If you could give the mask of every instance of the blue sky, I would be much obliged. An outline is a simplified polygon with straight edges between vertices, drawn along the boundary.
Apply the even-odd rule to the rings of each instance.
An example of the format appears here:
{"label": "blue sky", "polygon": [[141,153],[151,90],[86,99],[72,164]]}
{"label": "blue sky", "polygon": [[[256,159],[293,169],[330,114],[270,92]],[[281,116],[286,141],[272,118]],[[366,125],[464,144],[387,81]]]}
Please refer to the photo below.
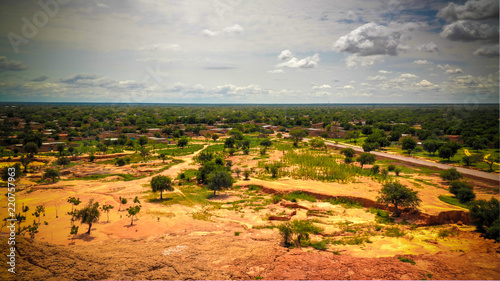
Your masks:
{"label": "blue sky", "polygon": [[412,1],[394,0],[372,1],[263,1],[229,0],[188,1],[120,0],[109,1],[47,0],[33,1],[5,0],[0,3],[0,101],[150,103],[471,103],[499,103],[498,19],[498,0],[440,1]]}

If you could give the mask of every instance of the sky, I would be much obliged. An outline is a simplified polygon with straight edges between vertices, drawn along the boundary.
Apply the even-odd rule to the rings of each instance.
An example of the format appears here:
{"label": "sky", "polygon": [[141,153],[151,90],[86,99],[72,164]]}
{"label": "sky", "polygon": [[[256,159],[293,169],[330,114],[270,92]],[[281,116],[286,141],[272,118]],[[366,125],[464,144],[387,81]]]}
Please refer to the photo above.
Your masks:
{"label": "sky", "polygon": [[0,8],[0,102],[99,102],[122,103],[332,103],[457,103],[470,104],[499,102],[499,0],[442,1],[434,0],[365,0],[335,1],[185,0],[160,1],[154,0],[37,0],[1,0]]}

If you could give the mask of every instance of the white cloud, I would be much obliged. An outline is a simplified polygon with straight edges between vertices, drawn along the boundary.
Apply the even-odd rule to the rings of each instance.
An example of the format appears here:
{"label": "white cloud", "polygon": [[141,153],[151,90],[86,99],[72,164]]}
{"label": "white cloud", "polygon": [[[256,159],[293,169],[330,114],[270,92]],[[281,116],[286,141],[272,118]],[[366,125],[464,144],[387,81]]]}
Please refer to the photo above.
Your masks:
{"label": "white cloud", "polygon": [[458,68],[454,68],[456,69],[448,69],[444,72],[447,74],[459,74],[463,73],[462,69]]}
{"label": "white cloud", "polygon": [[449,3],[446,7],[439,10],[437,16],[451,22],[458,20],[478,20],[497,17],[498,19],[499,11],[499,4],[498,0],[469,0],[463,5],[458,5],[454,3]]}
{"label": "white cloud", "polygon": [[433,64],[433,63],[427,60],[415,60],[412,62],[418,65],[426,65]]}
{"label": "white cloud", "polygon": [[326,84],[319,86],[313,86],[312,88],[313,90],[324,89],[331,89],[331,86]]}
{"label": "white cloud", "polygon": [[109,8],[109,5],[107,5],[103,3],[97,3],[97,6],[101,8]]}
{"label": "white cloud", "polygon": [[289,50],[285,50],[283,51],[282,51],[278,57],[279,60],[287,60],[293,57],[293,55],[291,51]]}
{"label": "white cloud", "polygon": [[438,52],[439,50],[438,46],[433,42],[431,42],[429,43],[420,45],[416,47],[417,50],[425,52]]}
{"label": "white cloud", "polygon": [[0,73],[6,71],[22,71],[27,69],[28,67],[27,65],[22,62],[18,61],[12,61],[14,60],[9,61],[6,56],[0,56]]}
{"label": "white cloud", "polygon": [[419,82],[414,84],[417,86],[428,88],[432,88],[437,86],[436,85],[432,83],[427,80],[424,79]]}
{"label": "white cloud", "polygon": [[371,66],[375,64],[375,63],[384,62],[384,57],[383,55],[363,56],[359,56],[356,54],[354,54],[349,56],[346,60],[346,64],[348,68],[355,68],[359,65],[364,66]]}
{"label": "white cloud", "polygon": [[377,71],[382,74],[388,74],[392,73],[392,71],[382,70]]}
{"label": "white cloud", "polygon": [[239,25],[238,24],[234,24],[234,25],[227,27],[223,29],[223,32],[230,34],[239,34],[243,32],[243,28]]}
{"label": "white cloud", "polygon": [[483,46],[477,49],[473,54],[477,56],[492,57],[498,57],[499,55],[499,45],[497,44],[498,45],[493,45]]}
{"label": "white cloud", "polygon": [[317,54],[312,55],[314,56],[310,56],[302,59],[298,59],[295,57],[290,58],[288,61],[279,64],[275,67],[299,68],[311,68],[316,67],[319,61],[319,55]]}
{"label": "white cloud", "polygon": [[354,89],[354,86],[350,85],[347,85],[343,86],[343,89]]}
{"label": "white cloud", "polygon": [[205,29],[203,30],[202,30],[201,34],[205,36],[212,37],[218,35],[218,32],[209,30],[210,29]]}
{"label": "white cloud", "polygon": [[414,78],[418,78],[418,76],[413,74],[408,73],[404,73],[399,76],[402,78],[408,78],[412,79]]}
{"label": "white cloud", "polygon": [[378,75],[374,75],[376,76],[369,76],[368,75],[367,80],[372,81],[380,81],[388,79],[384,76]]}
{"label": "white cloud", "polygon": [[499,35],[499,29],[498,25],[492,25],[475,21],[464,20],[460,20],[447,25],[446,25],[440,35],[443,37],[453,41],[464,41],[493,40],[498,39]]}
{"label": "white cloud", "polygon": [[388,26],[378,25],[374,23],[368,23],[350,32],[350,33],[339,38],[333,45],[334,50],[338,52],[345,52],[359,55],[360,56],[383,55],[397,55],[400,50],[405,49],[405,47],[402,43],[411,37],[404,35],[415,29],[416,25],[411,23],[403,24],[391,24]]}

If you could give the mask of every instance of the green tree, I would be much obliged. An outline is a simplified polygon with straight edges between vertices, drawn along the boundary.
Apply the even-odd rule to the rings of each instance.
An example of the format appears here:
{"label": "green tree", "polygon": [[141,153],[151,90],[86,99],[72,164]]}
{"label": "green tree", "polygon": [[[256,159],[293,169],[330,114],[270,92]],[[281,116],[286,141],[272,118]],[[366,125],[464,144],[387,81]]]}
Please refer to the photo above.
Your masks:
{"label": "green tree", "polygon": [[323,139],[319,138],[314,138],[309,141],[311,146],[311,147],[316,148],[320,148],[318,149],[325,148],[326,148],[325,141]]}
{"label": "green tree", "polygon": [[361,168],[363,168],[363,165],[367,164],[371,164],[375,163],[376,159],[376,157],[374,154],[368,153],[364,152],[366,153],[361,153],[359,157],[355,160],[361,164]]}
{"label": "green tree", "polygon": [[97,202],[94,203],[94,199],[91,199],[87,205],[83,208],[79,210],[77,210],[75,215],[75,219],[80,221],[83,224],[88,224],[89,226],[87,233],[88,234],[92,233],[91,232],[91,228],[92,224],[98,222],[100,215],[99,207],[99,203]]}
{"label": "green tree", "polygon": [[487,238],[494,239],[498,242],[500,242],[499,230],[500,214],[500,207],[498,199],[493,197],[488,201],[482,199],[478,200],[472,201],[470,205],[470,217],[472,221],[476,227],[477,231],[482,233],[486,233]]}
{"label": "green tree", "polygon": [[340,153],[344,155],[345,157],[350,158],[354,157],[355,153],[354,149],[350,148],[344,148],[340,150]]}
{"label": "green tree", "polygon": [[439,146],[439,142],[435,140],[431,139],[427,139],[422,143],[423,145],[423,149],[428,152],[428,153],[433,154],[438,150]]}
{"label": "green tree", "polygon": [[438,152],[439,157],[444,159],[448,159],[449,162],[451,158],[456,155],[456,154],[460,148],[460,144],[459,146],[456,142],[448,142],[439,147]]}
{"label": "green tree", "polygon": [[132,206],[126,209],[128,211],[128,215],[131,219],[131,226],[133,225],[134,217],[136,217],[138,213],[139,213],[141,209],[141,205],[135,205],[137,206]]}
{"label": "green tree", "polygon": [[458,193],[460,189],[465,188],[472,190],[473,190],[473,186],[467,182],[465,181],[454,180],[450,182],[449,191],[451,193],[455,195],[455,197]]}
{"label": "green tree", "polygon": [[206,132],[204,135],[204,137],[208,143],[209,140],[212,136],[210,132]]}
{"label": "green tree", "polygon": [[294,245],[299,248],[304,244],[309,244],[309,234],[316,234],[321,233],[322,229],[314,225],[311,221],[307,220],[293,220],[292,223],[288,222],[278,225],[278,229],[283,238],[285,246],[290,246]]}
{"label": "green tree", "polygon": [[65,149],[65,148],[64,144],[58,144],[56,148],[56,149],[59,153],[59,156],[62,156]]}
{"label": "green tree", "polygon": [[217,171],[209,175],[208,182],[208,187],[212,190],[214,191],[214,195],[216,195],[216,191],[221,189],[224,188],[228,188],[232,186],[232,179],[230,174],[226,171]]}
{"label": "green tree", "polygon": [[81,202],[79,198],[72,197],[69,197],[67,200],[68,203],[72,204],[72,208],[71,213],[72,214],[74,210],[74,207],[79,205],[82,201]]}
{"label": "green tree", "polygon": [[489,171],[492,172],[493,172],[493,165],[494,163],[499,161],[497,157],[494,157],[494,156],[490,154],[488,157],[484,158],[484,160],[483,161],[487,163],[489,166]]}
{"label": "green tree", "polygon": [[30,158],[31,158],[36,154],[38,153],[38,145],[34,142],[27,142],[23,147],[25,153],[28,153]]}
{"label": "green tree", "polygon": [[29,164],[31,163],[31,159],[28,157],[21,156],[20,161],[21,165],[22,164],[24,168],[24,173],[27,173],[27,169]]}
{"label": "green tree", "polygon": [[305,130],[301,129],[293,129],[295,130],[291,130],[290,133],[289,133],[293,141],[293,145],[296,147],[297,147],[299,142],[302,141],[303,138],[307,136],[307,132]]}
{"label": "green tree", "polygon": [[160,192],[160,200],[162,200],[162,192],[165,191],[173,191],[174,189],[172,185],[172,181],[171,177],[159,175],[154,177],[151,180],[151,187],[153,192]]}
{"label": "green tree", "polygon": [[117,211],[121,211],[121,206],[127,204],[128,200],[126,198],[122,198],[120,195],[119,200],[119,210]]}
{"label": "green tree", "polygon": [[260,143],[260,145],[265,147],[269,147],[273,144],[272,143],[269,139],[265,138],[267,139],[263,139]]}
{"label": "green tree", "polygon": [[224,143],[224,147],[227,148],[234,148],[235,140],[233,138],[229,137],[230,138],[226,138]]}
{"label": "green tree", "polygon": [[401,139],[402,145],[402,149],[408,151],[408,155],[410,155],[412,150],[414,150],[417,146],[417,142],[411,137],[405,137]]}
{"label": "green tree", "polygon": [[142,147],[147,144],[149,140],[148,139],[146,136],[141,136],[138,140],[140,146]]}
{"label": "green tree", "polygon": [[188,139],[185,137],[183,137],[179,139],[177,143],[177,146],[182,148],[186,146],[188,143]]}
{"label": "green tree", "polygon": [[63,167],[67,165],[71,162],[69,158],[62,156],[64,157],[59,157],[59,158],[56,163],[59,165],[62,165]]}
{"label": "green tree", "polygon": [[400,214],[398,206],[403,206],[407,207],[414,208],[418,207],[421,201],[418,196],[418,192],[411,189],[405,186],[398,182],[390,182],[385,184],[379,193],[379,197],[377,199],[378,202],[388,204],[393,204],[395,209],[395,215],[397,218]]}
{"label": "green tree", "polygon": [[96,157],[92,152],[89,156],[89,161],[92,162],[96,159]]}
{"label": "green tree", "polygon": [[43,178],[46,179],[51,179],[53,183],[57,180],[56,179],[60,178],[60,175],[58,170],[48,168],[43,175]]}
{"label": "green tree", "polygon": [[212,138],[214,142],[219,138],[219,135],[215,133],[213,135],[212,133]]}
{"label": "green tree", "polygon": [[101,207],[102,211],[106,212],[107,216],[107,222],[109,222],[109,214],[110,210],[114,208],[114,206],[113,205],[105,204],[102,206]]}

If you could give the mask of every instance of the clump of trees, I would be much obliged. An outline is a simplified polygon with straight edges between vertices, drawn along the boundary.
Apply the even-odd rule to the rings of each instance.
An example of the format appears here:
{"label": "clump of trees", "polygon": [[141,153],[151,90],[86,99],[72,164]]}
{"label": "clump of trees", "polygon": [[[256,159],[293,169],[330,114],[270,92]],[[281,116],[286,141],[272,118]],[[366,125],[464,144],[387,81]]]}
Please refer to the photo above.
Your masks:
{"label": "clump of trees", "polygon": [[449,168],[451,169],[444,170],[440,172],[440,176],[443,180],[452,181],[457,180],[463,177],[461,173],[456,170],[458,169],[454,168]]}

